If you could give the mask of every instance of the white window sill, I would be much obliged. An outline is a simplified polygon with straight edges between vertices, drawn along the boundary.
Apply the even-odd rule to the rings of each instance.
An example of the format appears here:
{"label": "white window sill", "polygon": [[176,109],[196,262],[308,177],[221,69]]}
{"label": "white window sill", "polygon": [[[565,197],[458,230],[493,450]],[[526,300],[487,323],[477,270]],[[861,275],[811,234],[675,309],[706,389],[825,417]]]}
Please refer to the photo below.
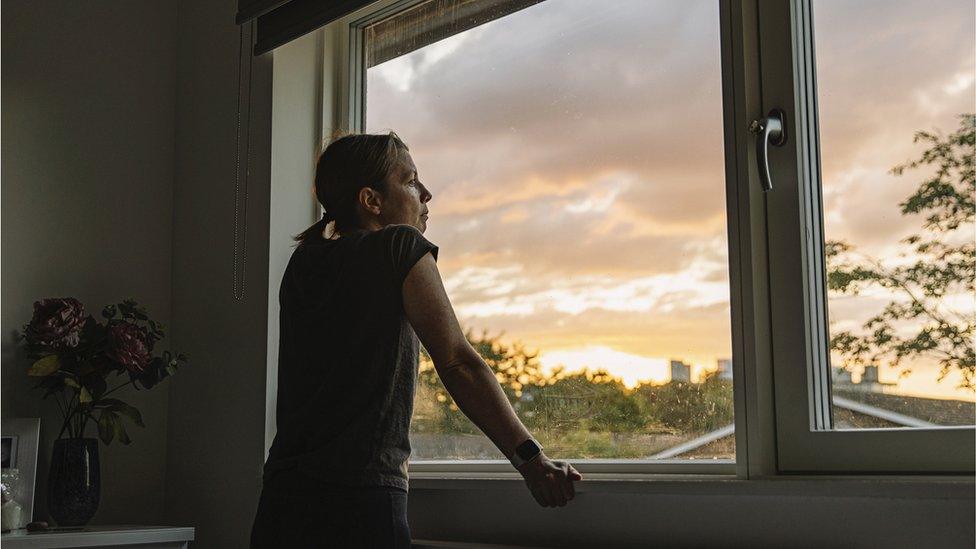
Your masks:
{"label": "white window sill", "polygon": [[[741,479],[733,475],[709,474],[638,474],[584,473],[584,480],[575,482],[576,493],[635,493],[708,496],[731,495],[746,496],[868,497],[934,499],[976,499],[976,479],[970,477],[917,476],[783,476],[754,479]],[[424,490],[521,491],[526,489],[523,478],[516,472],[506,473],[458,472],[410,472],[409,490]]]}

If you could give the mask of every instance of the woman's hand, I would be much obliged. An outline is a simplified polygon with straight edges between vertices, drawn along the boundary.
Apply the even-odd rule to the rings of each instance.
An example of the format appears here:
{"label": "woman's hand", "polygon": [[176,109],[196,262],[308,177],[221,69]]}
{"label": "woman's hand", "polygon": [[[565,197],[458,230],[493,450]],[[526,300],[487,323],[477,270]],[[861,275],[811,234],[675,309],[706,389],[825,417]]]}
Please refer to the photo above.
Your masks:
{"label": "woman's hand", "polygon": [[520,465],[517,469],[522,475],[531,493],[540,505],[546,507],[565,506],[567,502],[575,497],[574,481],[582,480],[582,476],[573,466],[566,462],[550,460],[543,452],[535,458]]}

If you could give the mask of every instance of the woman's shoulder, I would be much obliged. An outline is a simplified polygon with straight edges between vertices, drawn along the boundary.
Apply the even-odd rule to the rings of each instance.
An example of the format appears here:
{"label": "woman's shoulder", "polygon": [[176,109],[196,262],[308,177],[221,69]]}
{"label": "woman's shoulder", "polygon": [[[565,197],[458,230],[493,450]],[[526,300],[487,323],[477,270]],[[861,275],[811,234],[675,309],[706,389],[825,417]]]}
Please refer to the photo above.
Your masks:
{"label": "woman's shoulder", "polygon": [[383,228],[379,230],[388,234],[394,234],[409,233],[413,234],[422,235],[421,231],[414,226],[409,224],[390,224],[383,227]]}
{"label": "woman's shoulder", "polygon": [[361,230],[351,231],[334,240],[326,239],[312,239],[315,241],[300,244],[295,251],[295,255],[319,258],[325,256],[332,256],[341,249],[355,254],[362,253],[372,254],[367,250],[380,249],[388,251],[419,246],[433,246],[414,225],[406,224],[390,224],[374,230]]}

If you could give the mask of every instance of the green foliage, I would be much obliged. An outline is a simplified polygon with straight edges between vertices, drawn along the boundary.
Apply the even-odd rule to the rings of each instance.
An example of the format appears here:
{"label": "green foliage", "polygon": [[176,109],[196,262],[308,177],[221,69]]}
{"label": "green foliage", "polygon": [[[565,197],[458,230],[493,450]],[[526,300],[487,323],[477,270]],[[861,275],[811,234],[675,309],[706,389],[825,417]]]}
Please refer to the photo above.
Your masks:
{"label": "green foliage", "polygon": [[[959,129],[947,136],[930,132],[916,132],[914,140],[928,145],[919,158],[894,167],[890,172],[900,176],[907,170],[928,166],[934,169],[934,174],[920,183],[913,194],[900,203],[902,215],[923,215],[922,231],[901,240],[908,251],[900,255],[912,258],[912,263],[888,263],[856,253],[854,247],[844,241],[828,241],[825,248],[828,267],[827,280],[829,290],[854,296],[869,286],[885,288],[898,296],[865,322],[859,332],[843,331],[832,334],[831,349],[842,356],[846,368],[876,364],[886,360],[907,375],[912,370],[902,362],[911,357],[929,357],[937,360],[941,368],[938,380],[942,381],[953,369],[963,374],[959,387],[976,391],[976,354],[972,345],[976,320],[971,312],[954,311],[946,297],[954,295],[972,296],[976,282],[976,246],[973,222],[976,211],[976,114],[961,115]],[[905,335],[908,323],[912,326],[910,335]]]}
{"label": "green foliage", "polygon": [[534,432],[548,454],[563,457],[573,457],[573,459],[612,458],[618,459],[639,458],[646,456],[648,449],[633,437],[619,436],[614,432],[579,430],[560,431],[540,429]]}
{"label": "green foliage", "polygon": [[[469,329],[465,334],[468,341],[492,370],[506,395],[517,411],[521,408],[523,391],[527,388],[546,384],[548,380],[542,375],[538,359],[538,352],[532,353],[527,351],[522,343],[517,341],[510,344],[502,343],[501,336],[489,337],[486,330],[479,336],[474,336]],[[480,430],[465,416],[441,382],[434,368],[432,360],[426,350],[422,348],[418,380],[418,394],[422,393],[436,400],[440,405],[438,410],[432,413],[432,417],[423,419],[419,428],[458,433],[478,434]],[[420,407],[422,403],[414,406]]]}
{"label": "green foliage", "polygon": [[674,382],[659,386],[643,385],[636,390],[644,415],[657,421],[661,428],[677,433],[686,432],[705,432],[715,430],[733,423],[734,406],[731,381],[719,380],[716,375],[710,375],[701,383],[690,383]]}
{"label": "green foliage", "polygon": [[[537,360],[538,352],[528,353],[520,342],[508,344],[501,341],[501,336],[490,337],[484,332],[480,337],[465,333],[470,343],[494,372],[511,404],[523,422],[547,448],[585,457],[641,457],[647,449],[633,441],[640,435],[663,432],[682,434],[702,433],[726,426],[733,421],[732,387],[730,382],[710,376],[700,384],[687,383],[645,384],[631,390],[603,369],[568,375],[560,367],[547,376],[543,374]],[[480,434],[480,430],[464,415],[441,383],[428,354],[422,350],[412,430],[426,433]]]}
{"label": "green foliage", "polygon": [[645,427],[646,421],[642,416],[639,404],[619,380],[614,379],[601,370],[595,375],[576,374],[556,380],[550,385],[539,388],[529,405],[522,405],[529,412],[534,412],[526,423],[528,427],[573,431],[579,430],[587,431],[633,432]]}

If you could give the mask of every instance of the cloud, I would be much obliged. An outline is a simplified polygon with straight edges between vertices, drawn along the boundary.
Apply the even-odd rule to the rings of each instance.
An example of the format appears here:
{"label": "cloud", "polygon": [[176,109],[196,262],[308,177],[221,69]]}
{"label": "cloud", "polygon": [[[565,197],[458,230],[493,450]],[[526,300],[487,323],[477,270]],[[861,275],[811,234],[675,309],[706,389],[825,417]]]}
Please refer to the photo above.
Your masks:
{"label": "cloud", "polygon": [[[547,349],[576,348],[583,342],[649,357],[681,356],[702,364],[729,353],[727,235],[718,3],[711,0],[685,2],[640,0],[603,2],[597,10],[591,0],[549,0],[367,71],[367,129],[395,129],[409,144],[422,180],[433,191],[428,237],[441,247],[439,264],[460,317],[475,326],[501,330]],[[887,170],[921,152],[911,137],[919,129],[954,130],[958,113],[974,110],[973,4],[969,1],[903,2],[864,0],[856,2],[818,2],[815,7],[818,100],[827,238],[844,238],[871,254],[891,254],[893,243],[918,227],[920,220],[900,215],[898,204],[927,175],[923,170],[895,178]]]}
{"label": "cloud", "polygon": [[[673,201],[687,194],[677,193],[664,178],[667,174],[697,172],[697,181],[708,182],[721,198],[724,183],[717,6],[710,2],[696,2],[691,10],[667,2],[651,3],[614,2],[609,10],[594,10],[588,2],[545,2],[487,26],[492,29],[469,41],[417,81],[409,96],[410,108],[404,108],[403,98],[381,78],[370,78],[368,122],[372,127],[397,129],[416,151],[414,157],[429,187],[454,195],[469,196],[484,208],[506,199],[529,178],[544,178],[553,183],[551,192],[610,171],[634,172],[646,186],[661,186]],[[712,209],[723,208],[723,201],[709,200]],[[389,62],[411,64],[410,56]]]}

